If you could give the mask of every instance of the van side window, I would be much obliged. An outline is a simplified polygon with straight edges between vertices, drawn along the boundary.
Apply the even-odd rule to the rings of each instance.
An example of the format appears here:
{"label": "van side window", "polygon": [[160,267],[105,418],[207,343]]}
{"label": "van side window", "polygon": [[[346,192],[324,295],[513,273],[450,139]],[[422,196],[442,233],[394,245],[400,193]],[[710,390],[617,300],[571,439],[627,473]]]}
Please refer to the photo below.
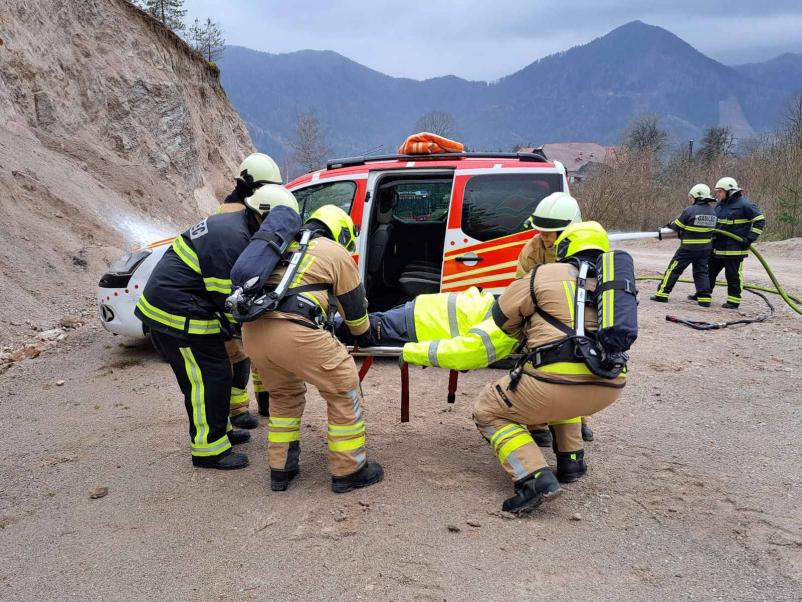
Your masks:
{"label": "van side window", "polygon": [[356,183],[352,181],[336,181],[338,182],[325,183],[307,187],[293,191],[300,207],[302,220],[306,221],[312,212],[324,205],[332,204],[342,208],[346,213],[350,213],[351,206],[356,192]]}
{"label": "van side window", "polygon": [[462,230],[468,235],[481,241],[487,241],[524,230],[523,225],[540,201],[553,192],[562,191],[562,177],[558,174],[530,174],[491,174],[474,176],[467,183],[464,195],[462,213]]}

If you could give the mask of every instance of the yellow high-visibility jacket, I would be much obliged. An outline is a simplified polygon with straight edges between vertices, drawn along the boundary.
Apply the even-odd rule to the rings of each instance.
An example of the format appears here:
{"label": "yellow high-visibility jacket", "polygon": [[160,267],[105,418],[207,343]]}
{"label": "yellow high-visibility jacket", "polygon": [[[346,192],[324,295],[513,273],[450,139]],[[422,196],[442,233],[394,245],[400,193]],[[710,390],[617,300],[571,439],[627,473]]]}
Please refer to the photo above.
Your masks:
{"label": "yellow high-visibility jacket", "polygon": [[420,295],[407,305],[407,327],[413,329],[408,338],[412,341],[429,341],[462,335],[491,315],[490,311],[495,299],[491,293],[481,291],[474,286],[465,291],[457,293],[441,293]]}
{"label": "yellow high-visibility jacket", "polygon": [[407,363],[426,366],[432,366],[456,370],[467,370],[483,368],[511,354],[521,341],[509,335],[496,325],[492,317],[488,317],[459,336],[404,344],[403,359]]}

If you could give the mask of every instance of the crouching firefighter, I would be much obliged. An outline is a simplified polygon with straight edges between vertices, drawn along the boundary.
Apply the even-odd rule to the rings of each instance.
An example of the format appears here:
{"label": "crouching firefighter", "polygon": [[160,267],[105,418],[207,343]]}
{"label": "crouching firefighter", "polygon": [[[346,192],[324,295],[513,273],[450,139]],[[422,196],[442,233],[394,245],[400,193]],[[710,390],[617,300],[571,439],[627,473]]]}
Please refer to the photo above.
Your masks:
{"label": "crouching firefighter", "polygon": [[711,303],[711,294],[708,273],[708,261],[712,247],[713,231],[716,226],[716,214],[711,204],[714,200],[707,185],[698,183],[688,192],[688,199],[692,204],[684,210],[679,217],[665,226],[679,233],[681,244],[672,258],[655,295],[650,300],[667,303],[674,286],[685,269],[691,264],[696,293],[688,297],[703,307],[709,307]]}
{"label": "crouching firefighter", "polygon": [[301,421],[305,405],[306,382],[314,385],[326,401],[328,418],[328,456],[333,492],[341,493],[378,483],[383,477],[383,468],[377,463],[367,461],[365,445],[366,440],[361,391],[356,365],[346,349],[331,333],[333,314],[338,311],[361,347],[370,346],[369,322],[365,294],[356,265],[350,254],[356,250],[355,227],[349,215],[335,205],[326,205],[314,211],[279,265],[265,280],[263,272],[264,264],[245,252],[232,273],[235,288],[231,301],[235,317],[243,321],[243,342],[270,396],[270,416],[268,422],[268,460],[271,471],[271,490],[284,491],[299,472]]}
{"label": "crouching firefighter", "polygon": [[[581,213],[578,202],[567,192],[559,191],[550,194],[540,201],[530,217],[524,225],[538,231],[527,243],[518,256],[516,271],[516,278],[523,278],[539,265],[556,262],[556,239],[568,225],[582,221]],[[548,425],[535,425],[529,429],[539,447],[549,447],[554,444]],[[595,436],[586,418],[582,416],[582,439],[591,442]]]}
{"label": "crouching firefighter", "polygon": [[[514,281],[502,294],[493,308],[493,320],[502,331],[509,334],[516,333],[525,340],[525,354],[508,376],[485,387],[474,404],[473,417],[479,431],[493,447],[502,466],[514,480],[515,495],[503,502],[502,510],[513,512],[527,512],[562,492],[558,481],[571,482],[586,472],[579,416],[592,415],[618,399],[625,384],[627,351],[637,335],[637,303],[633,259],[624,251],[610,252],[607,234],[597,222],[584,222],[568,226],[556,241],[557,263],[542,265],[525,278]],[[548,423],[552,431],[557,459],[557,477],[548,467],[526,426]]]}
{"label": "crouching firefighter", "polygon": [[263,216],[273,207],[281,206],[300,223],[294,197],[280,185],[265,185],[249,197],[241,210],[212,215],[179,235],[154,269],[136,306],[135,314],[149,328],[153,345],[172,368],[184,397],[189,423],[192,461],[195,466],[222,469],[238,469],[248,465],[246,454],[232,452],[231,446],[247,441],[251,436],[245,431],[233,429],[228,418],[233,376],[225,342],[233,337],[234,323],[224,312],[225,301],[231,291],[230,270],[259,227]]}

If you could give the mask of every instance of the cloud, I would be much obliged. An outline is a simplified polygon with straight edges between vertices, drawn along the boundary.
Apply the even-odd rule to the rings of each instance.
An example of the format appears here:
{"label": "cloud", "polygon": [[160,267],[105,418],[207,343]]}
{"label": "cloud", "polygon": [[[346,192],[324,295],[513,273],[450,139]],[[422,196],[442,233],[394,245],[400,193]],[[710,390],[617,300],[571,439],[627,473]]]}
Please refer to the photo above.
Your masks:
{"label": "cloud", "polygon": [[296,2],[247,0],[188,0],[189,18],[210,16],[222,24],[229,43],[275,53],[306,49],[333,50],[367,66],[394,76],[422,78],[453,74],[470,79],[492,80],[507,75],[546,55],[588,42],[635,18],[668,29],[713,58],[729,64],[763,60],[784,52],[802,52],[802,4],[797,0],[774,0],[762,3],[740,0],[700,2],[696,0],[661,0],[645,5],[639,0],[577,0],[567,4],[537,0],[457,0],[405,0],[404,4],[389,0],[341,0],[337,2],[310,0]]}

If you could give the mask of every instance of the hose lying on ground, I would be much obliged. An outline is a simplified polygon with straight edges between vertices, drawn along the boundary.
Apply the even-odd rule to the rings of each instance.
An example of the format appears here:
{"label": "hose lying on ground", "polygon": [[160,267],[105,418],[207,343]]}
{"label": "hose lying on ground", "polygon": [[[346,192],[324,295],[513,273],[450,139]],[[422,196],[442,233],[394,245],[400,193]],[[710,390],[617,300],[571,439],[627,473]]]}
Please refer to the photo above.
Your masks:
{"label": "hose lying on ground", "polygon": [[[775,288],[771,288],[755,284],[748,283],[744,284],[743,288],[763,299],[769,308],[767,312],[756,317],[723,322],[710,322],[698,321],[667,315],[666,320],[693,328],[697,330],[710,330],[723,328],[738,324],[746,324],[764,322],[773,316],[775,308],[763,293],[778,294],[792,310],[802,316],[802,300],[797,297],[786,292],[776,277],[765,258],[752,245],[747,249],[758,259],[769,277]],[[712,231],[717,235],[725,236],[743,244],[744,239],[734,234],[718,229]],[[654,277],[642,276],[636,280],[662,280],[662,277]],[[678,282],[693,283],[693,280],[681,279]],[[716,285],[726,285],[726,282],[717,281]]]}

